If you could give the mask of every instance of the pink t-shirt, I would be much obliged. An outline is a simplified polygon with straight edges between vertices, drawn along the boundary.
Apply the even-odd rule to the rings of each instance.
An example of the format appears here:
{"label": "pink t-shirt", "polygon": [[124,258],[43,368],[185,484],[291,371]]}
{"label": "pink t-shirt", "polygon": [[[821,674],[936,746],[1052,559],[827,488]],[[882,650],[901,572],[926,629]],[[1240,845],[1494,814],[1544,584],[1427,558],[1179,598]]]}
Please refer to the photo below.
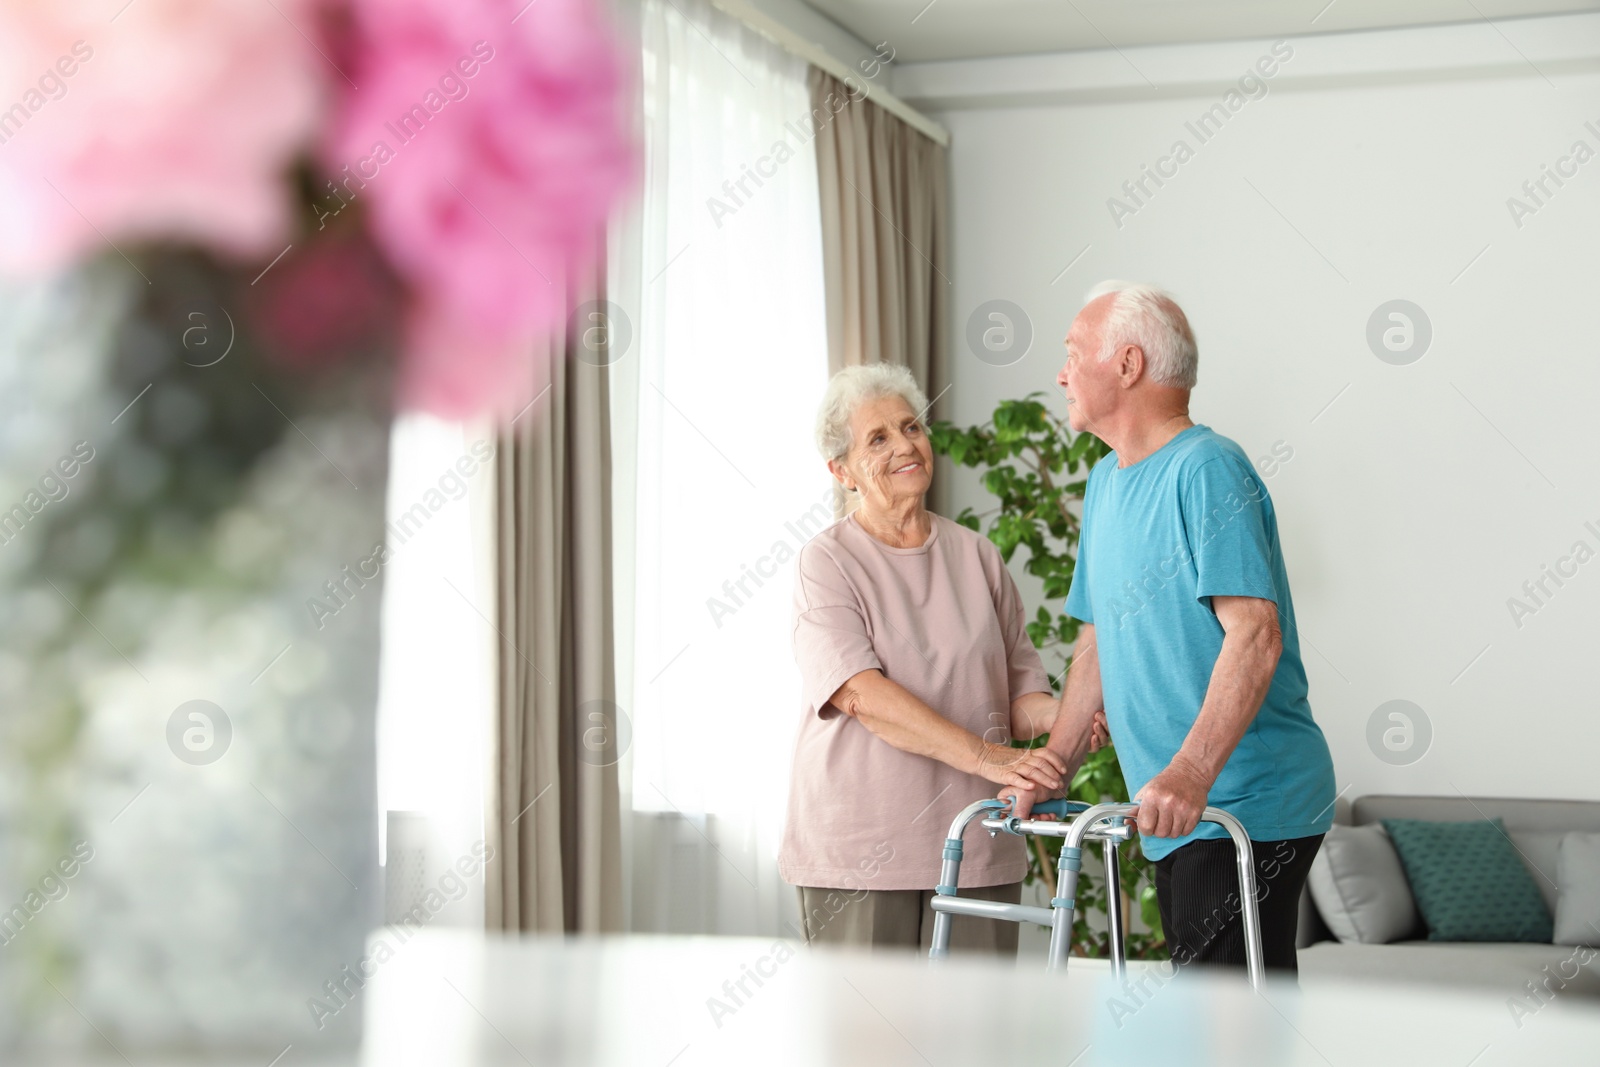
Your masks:
{"label": "pink t-shirt", "polygon": [[[954,816],[974,800],[995,795],[999,786],[978,775],[895,748],[827,702],[842,684],[860,671],[876,668],[945,717],[991,742],[1009,741],[1009,708],[1016,696],[1052,689],[1040,657],[1027,635],[1021,599],[997,548],[984,536],[941,516],[933,515],[930,536],[917,548],[893,548],[869,534],[852,514],[814,535],[797,556],[793,644],[802,679],[803,720],[796,741],[786,822],[779,853],[779,874],[792,885],[869,890],[932,889],[938,882],[945,835]],[[966,836],[960,886],[987,886],[1021,881],[1027,868],[1023,839],[970,827]]]}

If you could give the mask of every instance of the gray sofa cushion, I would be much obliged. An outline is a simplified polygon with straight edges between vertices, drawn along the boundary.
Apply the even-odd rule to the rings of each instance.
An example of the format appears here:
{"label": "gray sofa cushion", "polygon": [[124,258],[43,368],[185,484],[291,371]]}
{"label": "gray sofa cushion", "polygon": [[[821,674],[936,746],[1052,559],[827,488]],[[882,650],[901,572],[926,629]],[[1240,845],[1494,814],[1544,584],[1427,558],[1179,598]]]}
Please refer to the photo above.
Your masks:
{"label": "gray sofa cushion", "polygon": [[1540,890],[1548,910],[1553,914],[1556,908],[1558,892],[1558,852],[1562,840],[1569,831],[1562,829],[1538,831],[1507,828],[1507,833]]}
{"label": "gray sofa cushion", "polygon": [[1307,876],[1310,893],[1327,927],[1341,943],[1381,944],[1411,937],[1419,932],[1420,919],[1398,855],[1381,825],[1351,827],[1334,825],[1327,834]]}
{"label": "gray sofa cushion", "polygon": [[[1377,825],[1384,817],[1435,820],[1479,820],[1499,817],[1553,916],[1559,904],[1557,889],[1560,841],[1569,832],[1600,833],[1600,802],[1498,797],[1469,797],[1458,793],[1451,796],[1368,794],[1347,803],[1342,797],[1336,809],[1338,824]],[[1304,901],[1312,906],[1303,908],[1299,944],[1303,948],[1329,934],[1311,891],[1312,878],[1308,878]]]}
{"label": "gray sofa cushion", "polygon": [[1556,903],[1557,850],[1563,834],[1573,831],[1600,832],[1600,803],[1588,801],[1452,796],[1406,796],[1374,794],[1357,798],[1351,805],[1351,822],[1358,825],[1371,824],[1388,817],[1439,821],[1458,820],[1499,819],[1539,888],[1546,905],[1553,915]]}
{"label": "gray sofa cushion", "polygon": [[1304,948],[1320,941],[1333,939],[1333,935],[1324,922],[1312,897],[1308,878],[1306,885],[1302,888],[1298,908],[1296,948]]}
{"label": "gray sofa cushion", "polygon": [[1530,872],[1498,817],[1491,820],[1441,821],[1387,818],[1382,821],[1398,853],[1418,909],[1428,927],[1429,941],[1534,942],[1550,944],[1554,922]]}
{"label": "gray sofa cushion", "polygon": [[1560,845],[1557,867],[1560,890],[1554,911],[1555,923],[1554,943],[1561,945],[1600,945],[1600,834],[1573,832],[1564,835]]}

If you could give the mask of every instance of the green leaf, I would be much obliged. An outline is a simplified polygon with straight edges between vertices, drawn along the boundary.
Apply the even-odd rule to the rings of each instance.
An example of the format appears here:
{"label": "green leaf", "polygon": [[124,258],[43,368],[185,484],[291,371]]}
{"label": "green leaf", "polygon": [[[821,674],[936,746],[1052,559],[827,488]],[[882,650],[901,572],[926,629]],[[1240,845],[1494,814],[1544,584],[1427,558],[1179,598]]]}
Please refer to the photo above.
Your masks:
{"label": "green leaf", "polygon": [[984,485],[988,491],[998,496],[1003,496],[1007,493],[1015,478],[1015,470],[1007,465],[989,470],[984,476]]}
{"label": "green leaf", "polygon": [[1139,904],[1141,919],[1155,934],[1160,935],[1162,931],[1161,918],[1155,884],[1146,884],[1140,888],[1137,899]]}

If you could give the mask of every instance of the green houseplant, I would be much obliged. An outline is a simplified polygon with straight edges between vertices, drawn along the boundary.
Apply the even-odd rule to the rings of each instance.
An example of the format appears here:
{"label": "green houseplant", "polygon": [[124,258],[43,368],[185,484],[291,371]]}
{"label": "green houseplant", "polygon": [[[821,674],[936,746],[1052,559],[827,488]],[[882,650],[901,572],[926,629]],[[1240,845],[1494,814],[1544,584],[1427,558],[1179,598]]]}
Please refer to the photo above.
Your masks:
{"label": "green houseplant", "polygon": [[[997,506],[980,514],[966,507],[954,520],[989,536],[1008,563],[1020,546],[1029,551],[1024,570],[1042,581],[1046,601],[1059,604],[1067,596],[1074,568],[1081,521],[1070,505],[1082,500],[1089,468],[1111,450],[1091,433],[1076,434],[1039,399],[1047,394],[1037,391],[1020,400],[1003,400],[985,425],[962,428],[940,419],[928,425],[932,450],[963,466],[982,468],[984,487],[998,499]],[[1128,921],[1135,906],[1147,931],[1135,932],[1127,921],[1129,958],[1167,959],[1155,894],[1153,868],[1135,840],[1122,849],[1123,899],[1117,903]],[[1078,955],[1108,956],[1106,880],[1101,872],[1085,870],[1080,880],[1072,949]],[[1068,798],[1081,802],[1125,801],[1129,796],[1113,746],[1088,755],[1068,786]],[[1051,681],[1058,693],[1071,665],[1070,649],[1078,637],[1080,622],[1041,606],[1026,630],[1047,663],[1061,662]],[[1028,885],[1039,879],[1053,895],[1060,838],[1030,838]],[[1044,744],[1043,738],[1012,743],[1022,748]],[[987,531],[980,530],[984,518],[990,519]]]}

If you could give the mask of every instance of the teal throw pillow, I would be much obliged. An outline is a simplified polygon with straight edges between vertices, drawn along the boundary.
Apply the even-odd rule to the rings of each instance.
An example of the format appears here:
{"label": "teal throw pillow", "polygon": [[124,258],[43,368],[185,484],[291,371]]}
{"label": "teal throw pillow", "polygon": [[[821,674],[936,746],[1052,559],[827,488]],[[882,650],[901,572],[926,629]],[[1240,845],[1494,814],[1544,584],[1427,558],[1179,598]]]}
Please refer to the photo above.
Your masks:
{"label": "teal throw pillow", "polygon": [[1554,923],[1537,885],[1505,832],[1500,818],[1489,820],[1446,822],[1388,818],[1382,821],[1403,866],[1417,906],[1428,928],[1429,941],[1519,942],[1552,942]]}

